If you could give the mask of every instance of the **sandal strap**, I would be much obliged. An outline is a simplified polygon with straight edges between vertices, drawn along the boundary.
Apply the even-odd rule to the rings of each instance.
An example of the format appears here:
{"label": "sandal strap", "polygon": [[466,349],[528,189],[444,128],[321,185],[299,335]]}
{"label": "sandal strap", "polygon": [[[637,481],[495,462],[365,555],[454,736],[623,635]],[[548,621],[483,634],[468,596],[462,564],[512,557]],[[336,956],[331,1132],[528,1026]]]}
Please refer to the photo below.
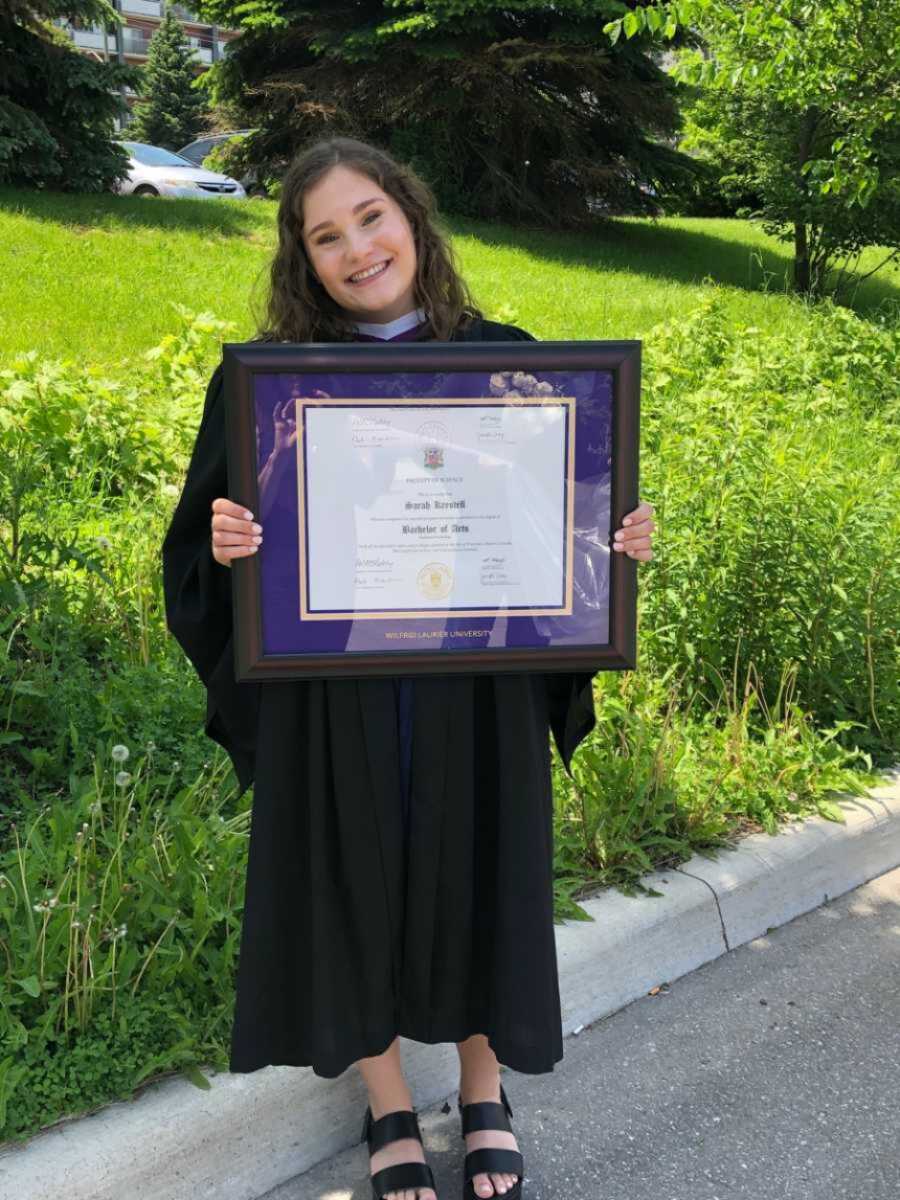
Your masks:
{"label": "sandal strap", "polygon": [[466,1183],[477,1174],[486,1173],[504,1173],[515,1174],[521,1179],[524,1173],[524,1160],[522,1154],[518,1151],[492,1147],[488,1147],[469,1152],[465,1157],[465,1177]]}
{"label": "sandal strap", "polygon": [[504,1104],[498,1102],[486,1101],[461,1105],[462,1127],[462,1133],[463,1137],[474,1131],[483,1130],[497,1130],[513,1132]]}
{"label": "sandal strap", "polygon": [[416,1188],[430,1188],[435,1191],[435,1182],[431,1168],[426,1163],[408,1162],[383,1168],[370,1177],[374,1193],[379,1199],[390,1192]]}
{"label": "sandal strap", "polygon": [[399,1110],[385,1114],[377,1120],[372,1119],[371,1108],[367,1108],[365,1134],[371,1154],[392,1142],[407,1138],[414,1138],[422,1142],[416,1111]]}

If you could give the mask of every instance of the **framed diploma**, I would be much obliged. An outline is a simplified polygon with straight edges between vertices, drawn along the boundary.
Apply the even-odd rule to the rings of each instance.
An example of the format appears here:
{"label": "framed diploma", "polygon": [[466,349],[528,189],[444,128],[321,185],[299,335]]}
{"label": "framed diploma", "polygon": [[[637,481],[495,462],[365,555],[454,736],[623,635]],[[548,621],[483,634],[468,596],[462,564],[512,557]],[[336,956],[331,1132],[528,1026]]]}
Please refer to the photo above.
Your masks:
{"label": "framed diploma", "polygon": [[264,530],[260,551],[232,562],[236,679],[243,680],[468,672],[628,669],[636,662],[636,562],[612,551],[612,534],[638,500],[640,341],[478,343],[227,344],[223,347],[229,498],[248,507]]}

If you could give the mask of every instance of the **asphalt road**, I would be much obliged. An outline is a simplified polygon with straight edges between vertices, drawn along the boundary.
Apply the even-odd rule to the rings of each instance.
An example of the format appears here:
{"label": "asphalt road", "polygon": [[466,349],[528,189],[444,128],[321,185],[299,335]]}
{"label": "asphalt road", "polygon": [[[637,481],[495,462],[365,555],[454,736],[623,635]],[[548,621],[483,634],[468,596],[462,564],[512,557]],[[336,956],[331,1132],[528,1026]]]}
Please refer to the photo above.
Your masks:
{"label": "asphalt road", "polygon": [[[899,868],[759,938],[566,1039],[564,1059],[551,1074],[529,1076],[503,1070],[502,1077],[514,1114],[513,1125],[525,1163],[524,1200],[869,1200],[900,1200],[900,872]],[[361,1144],[267,1194],[266,1200],[371,1200],[366,1147]],[[461,1197],[463,1152],[453,1094],[449,1115],[438,1104],[419,1112],[427,1158],[435,1174],[439,1200]]]}

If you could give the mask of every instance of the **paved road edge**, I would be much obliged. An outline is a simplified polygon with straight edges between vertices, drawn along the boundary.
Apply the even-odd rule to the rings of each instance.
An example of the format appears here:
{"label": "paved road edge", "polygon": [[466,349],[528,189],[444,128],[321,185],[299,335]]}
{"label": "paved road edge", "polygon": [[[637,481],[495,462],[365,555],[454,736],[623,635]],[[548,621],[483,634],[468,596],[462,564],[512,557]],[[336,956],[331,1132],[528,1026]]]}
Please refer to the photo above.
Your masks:
{"label": "paved road edge", "polygon": [[[115,1103],[94,1114],[54,1126],[20,1146],[0,1145],[0,1200],[116,1200],[125,1195],[150,1200],[252,1200],[353,1144],[360,1135],[366,1095],[357,1071],[349,1070],[337,1080],[320,1079],[308,1068],[271,1067],[249,1075],[211,1074],[209,1091],[177,1078],[153,1084],[131,1101]],[[753,834],[713,861],[698,855],[683,865],[654,872],[643,879],[662,896],[629,898],[608,890],[581,903],[593,921],[566,921],[556,928],[563,1030],[567,1036],[616,1011],[659,985],[671,982],[739,946],[900,865],[900,765],[868,797],[839,797],[846,824],[815,817],[786,827],[776,836]],[[419,1111],[453,1093],[458,1075],[455,1048],[400,1042],[404,1069]]]}

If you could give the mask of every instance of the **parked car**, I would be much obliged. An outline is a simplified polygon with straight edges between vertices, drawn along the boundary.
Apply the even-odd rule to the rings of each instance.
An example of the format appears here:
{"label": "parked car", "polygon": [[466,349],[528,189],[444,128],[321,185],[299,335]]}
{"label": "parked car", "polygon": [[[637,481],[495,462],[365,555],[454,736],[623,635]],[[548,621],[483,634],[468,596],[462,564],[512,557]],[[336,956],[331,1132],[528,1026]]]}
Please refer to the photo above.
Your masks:
{"label": "parked car", "polygon": [[246,193],[242,185],[230,177],[198,167],[195,163],[163,148],[142,143],[123,140],[119,141],[129,156],[129,175],[113,187],[119,194],[141,196],[161,196],[204,199],[209,198],[246,199]]}
{"label": "parked car", "polygon": [[[208,154],[216,147],[236,136],[245,136],[257,131],[254,129],[243,129],[208,135],[194,141],[179,150],[178,154],[190,160],[200,167]],[[257,172],[252,170],[242,177],[240,181],[248,195],[255,194],[266,195],[265,189],[259,185]]]}

